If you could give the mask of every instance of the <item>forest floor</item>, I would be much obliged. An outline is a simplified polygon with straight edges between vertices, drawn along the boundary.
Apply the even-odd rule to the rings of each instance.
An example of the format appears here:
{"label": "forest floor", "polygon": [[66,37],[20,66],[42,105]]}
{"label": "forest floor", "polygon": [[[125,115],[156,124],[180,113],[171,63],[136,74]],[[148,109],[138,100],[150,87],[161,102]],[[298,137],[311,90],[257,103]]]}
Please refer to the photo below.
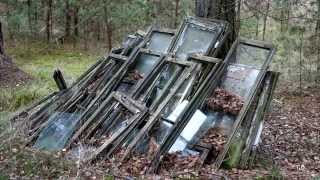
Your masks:
{"label": "forest floor", "polygon": [[[9,51],[18,66],[33,77],[33,81],[18,87],[0,90],[0,180],[5,179],[16,179],[20,177],[27,179],[55,179],[62,177],[69,179],[72,177],[84,177],[87,179],[99,179],[106,176],[106,170],[94,167],[79,168],[77,162],[71,161],[64,159],[61,153],[52,154],[38,151],[23,146],[24,140],[17,136],[15,132],[2,133],[7,127],[9,114],[42,97],[55,90],[55,84],[51,77],[55,68],[60,68],[65,74],[67,81],[70,83],[92,64],[93,64],[98,57],[84,54],[80,52],[73,52],[62,50],[55,50],[48,53],[43,53],[44,49],[40,48],[28,49],[21,49],[18,51]],[[226,174],[232,179],[311,179],[320,180],[320,93],[319,88],[304,88],[301,92],[291,91],[278,88],[272,103],[272,107],[264,126],[262,146],[259,149],[256,163],[252,170],[222,170],[221,172]],[[40,56],[36,54],[45,54]]]}
{"label": "forest floor", "polygon": [[288,91],[288,89],[284,89],[278,88],[272,104],[271,111],[268,116],[264,125],[261,147],[259,147],[259,152],[255,163],[256,167],[251,170],[234,170],[226,173],[235,179],[246,177],[250,179],[254,177],[261,177],[266,176],[275,179],[311,179],[320,180],[320,93],[319,88],[306,88],[301,91]]}
{"label": "forest floor", "polygon": [[0,55],[0,87],[10,87],[19,86],[25,83],[27,83],[27,81],[31,80],[31,78],[28,74],[24,72],[20,69],[12,62],[11,58],[5,55]]}

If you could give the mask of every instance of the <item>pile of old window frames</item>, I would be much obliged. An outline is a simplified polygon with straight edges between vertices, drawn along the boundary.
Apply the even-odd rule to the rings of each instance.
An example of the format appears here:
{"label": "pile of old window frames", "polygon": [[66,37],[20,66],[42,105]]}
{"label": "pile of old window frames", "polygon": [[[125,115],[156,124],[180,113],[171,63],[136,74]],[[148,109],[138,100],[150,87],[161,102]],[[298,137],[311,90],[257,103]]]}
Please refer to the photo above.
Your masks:
{"label": "pile of old window frames", "polygon": [[[24,121],[27,126],[28,145],[44,150],[55,151],[63,149],[73,150],[80,143],[94,149],[86,161],[94,161],[102,159],[115,158],[118,162],[129,160],[133,154],[147,155],[149,141],[154,139],[158,146],[152,155],[149,171],[156,171],[162,158],[165,154],[179,151],[186,155],[198,154],[205,164],[211,150],[209,146],[198,143],[199,139],[209,128],[214,127],[222,129],[227,136],[227,142],[217,157],[212,162],[218,169],[223,163],[233,167],[246,167],[258,143],[263,125],[264,114],[267,112],[277,80],[278,74],[273,72],[267,72],[275,50],[271,45],[265,43],[240,39],[235,42],[224,60],[217,59],[218,54],[230,32],[230,28],[227,22],[222,21],[188,17],[184,21],[178,30],[159,29],[151,27],[146,34],[141,32],[126,37],[121,48],[113,50],[94,65],[67,89],[56,92],[43,99],[17,115],[13,121]],[[206,108],[206,100],[217,87],[222,88],[243,98],[245,103],[238,116],[217,111],[213,111]],[[118,156],[114,155],[120,151],[125,152]],[[234,152],[234,147],[240,150]]]}

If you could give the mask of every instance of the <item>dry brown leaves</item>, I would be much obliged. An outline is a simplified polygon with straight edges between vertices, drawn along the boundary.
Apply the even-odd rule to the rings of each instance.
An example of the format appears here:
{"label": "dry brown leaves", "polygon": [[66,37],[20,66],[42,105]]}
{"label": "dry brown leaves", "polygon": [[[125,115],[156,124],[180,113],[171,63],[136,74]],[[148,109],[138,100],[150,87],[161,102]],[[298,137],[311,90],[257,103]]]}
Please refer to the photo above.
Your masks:
{"label": "dry brown leaves", "polygon": [[240,97],[229,92],[221,88],[217,88],[214,92],[212,96],[209,99],[208,97],[207,103],[210,108],[216,111],[222,111],[226,113],[229,113],[233,115],[238,115],[243,106],[244,102],[243,101]]}
{"label": "dry brown leaves", "polygon": [[160,171],[160,175],[164,175],[183,174],[187,174],[189,173],[194,175],[198,174],[199,169],[201,165],[200,161],[199,156],[192,155],[186,156],[184,155],[180,152],[175,152],[177,153],[166,154],[163,158],[161,162],[160,168],[159,173]]}
{"label": "dry brown leaves", "polygon": [[267,149],[272,155],[275,162],[280,168],[283,174],[287,177],[293,179],[301,179],[320,176],[320,91],[317,89],[305,89],[301,95],[290,93],[286,91],[279,93],[277,102],[274,106],[272,112],[267,120],[263,134],[263,148]]}
{"label": "dry brown leaves", "polygon": [[227,139],[227,135],[226,137],[218,128],[210,128],[204,136],[200,139],[200,143],[207,144],[209,144],[213,146],[215,151],[215,156],[216,155],[217,155],[216,153],[221,152],[219,151],[223,150],[225,144]]}

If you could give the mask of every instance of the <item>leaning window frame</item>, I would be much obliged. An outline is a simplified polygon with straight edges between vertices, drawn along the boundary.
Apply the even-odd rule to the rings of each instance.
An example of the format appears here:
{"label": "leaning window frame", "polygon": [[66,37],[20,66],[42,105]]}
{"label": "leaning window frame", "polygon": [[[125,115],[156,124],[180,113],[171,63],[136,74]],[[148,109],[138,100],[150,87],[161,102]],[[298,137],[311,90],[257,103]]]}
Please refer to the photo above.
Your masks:
{"label": "leaning window frame", "polygon": [[[97,97],[87,108],[84,114],[81,115],[81,120],[86,119],[87,119],[94,113],[96,109],[93,107],[100,104],[106,99],[107,99],[111,92],[115,90],[127,73],[128,68],[137,60],[142,53],[151,53],[151,52],[145,49],[140,48],[130,57],[125,65],[121,67],[116,75],[114,75],[111,82],[105,86],[106,90]],[[77,138],[81,135],[82,131],[78,131],[80,132],[73,134],[73,135],[70,141],[67,146],[68,148],[73,143],[79,139]],[[161,62],[163,58],[160,54],[152,52],[155,55],[159,57],[159,62]],[[80,127],[84,127],[90,123],[86,120]]]}
{"label": "leaning window frame", "polygon": [[153,26],[149,28],[148,32],[145,37],[144,41],[142,43],[141,47],[147,49],[151,50],[156,52],[157,51],[148,48],[148,45],[152,39],[153,34],[156,33],[168,34],[168,35],[172,36],[172,38],[171,42],[170,42],[166,52],[159,52],[157,53],[165,54],[169,54],[172,47],[176,39],[176,30],[172,29],[162,28],[158,28],[154,26]]}
{"label": "leaning window frame", "polygon": [[[257,47],[265,49],[270,49],[269,54],[263,66],[262,67],[258,77],[255,83],[257,87],[261,82],[266,72],[274,54],[275,54],[275,48],[270,44],[258,41],[254,41],[245,39],[238,39],[233,45],[221,67],[218,69],[216,73],[208,79],[201,91],[190,103],[194,106],[185,113],[181,118],[186,119],[186,122],[176,129],[175,135],[171,136],[167,141],[167,145],[163,149],[156,157],[158,158],[153,161],[161,159],[164,153],[168,152],[171,147],[184,128],[188,123],[193,114],[197,109],[201,109],[205,105],[205,101],[206,97],[210,96],[210,94],[218,85],[220,80],[226,71],[228,66],[230,65],[231,57],[236,48],[239,43],[243,43],[247,45],[251,45]],[[226,154],[226,149],[229,149],[230,144],[231,140],[235,133],[231,133],[228,138],[228,140],[224,147],[224,151],[220,153],[214,164],[216,168],[219,168]],[[237,124],[240,124],[244,117],[250,104],[252,103],[252,100],[248,100],[245,104],[238,116],[237,120],[235,122],[233,131],[238,131]],[[249,97],[253,97],[257,88],[253,87]],[[157,168],[156,164],[153,168]]]}
{"label": "leaning window frame", "polygon": [[[184,80],[192,76],[192,71],[196,68],[196,64],[192,62],[179,62],[174,59],[170,58],[165,61],[165,62],[169,63],[173,63],[182,66],[184,66],[184,70],[182,72],[180,77],[174,81],[173,86],[175,87],[168,87],[169,95],[167,95],[162,101],[155,103],[160,105],[157,106],[153,105],[153,111],[151,106],[151,110],[150,115],[144,119],[142,119],[140,123],[141,123],[146,120],[147,120],[146,124],[144,125],[142,129],[140,129],[135,138],[128,144],[125,155],[124,156],[120,161],[121,161],[127,158],[133,149],[148,131],[152,128],[155,123],[161,119],[161,113],[164,107],[168,104],[170,100],[175,94],[183,84]],[[132,133],[133,131],[135,129],[132,129]],[[110,155],[113,153],[111,151]],[[116,151],[116,149],[113,150]]]}
{"label": "leaning window frame", "polygon": [[[190,101],[187,106],[182,113],[181,113],[176,122],[180,122],[174,125],[166,138],[154,157],[152,161],[152,166],[151,164],[149,172],[154,172],[158,168],[160,161],[162,157],[170,148],[174,142],[175,141],[171,139],[173,138],[175,139],[181,134],[176,132],[178,130],[177,129],[181,128],[181,124],[185,124],[184,119],[183,121],[185,114],[186,114],[191,110],[194,108],[193,102],[197,101],[197,97],[205,90],[206,90],[206,86],[210,80],[218,74],[220,73],[222,65],[222,60],[216,58],[198,55],[199,54],[193,54],[189,56],[189,61],[194,62],[198,64],[206,64],[207,68],[211,69],[205,77],[205,78],[200,84],[194,95],[192,97]],[[204,158],[200,158],[203,159],[202,164],[204,162]],[[170,142],[172,142],[171,146]]]}
{"label": "leaning window frame", "polygon": [[[69,107],[69,105],[73,104],[71,100],[73,100],[74,95],[78,93],[82,88],[78,89],[77,88],[78,84],[81,82],[85,81],[89,81],[93,76],[100,67],[107,63],[108,60],[113,60],[117,63],[121,63],[120,66],[121,66],[120,70],[117,71],[117,73],[120,73],[122,68],[124,68],[128,62],[127,58],[123,56],[115,54],[109,54],[102,62],[98,62],[87,71],[86,73],[76,80],[76,82],[66,90],[64,90],[62,94],[58,96],[56,100],[50,102],[44,107],[35,112],[30,118],[30,121],[38,121],[39,118],[44,119],[42,118],[47,119],[34,129],[32,129],[32,133],[28,139],[28,143],[26,144],[32,144],[38,136],[43,129],[50,123],[48,120],[49,119],[49,115],[46,116],[48,117],[43,117],[46,113],[45,114],[45,110],[51,107],[51,105],[57,104],[57,103],[61,102],[61,98],[66,99],[63,104],[65,105],[62,107]],[[60,109],[63,113],[65,110],[60,106],[56,106],[56,107],[50,110],[51,111],[60,111]],[[112,78],[108,81],[108,84],[111,84],[114,79],[114,77],[110,77]],[[73,89],[77,89],[76,91],[77,92],[72,92]],[[106,87],[108,87],[107,84]],[[98,94],[97,97],[99,96]]]}
{"label": "leaning window frame", "polygon": [[213,32],[216,31],[217,25],[221,25],[222,29],[221,33],[217,37],[216,41],[212,41],[209,46],[205,53],[200,54],[204,56],[209,56],[216,57],[221,48],[226,40],[228,36],[231,32],[230,28],[230,24],[226,21],[221,20],[211,19],[196,17],[187,17],[180,26],[179,30],[176,34],[177,37],[175,39],[169,52],[173,54],[175,56],[177,52],[176,51],[175,49],[177,45],[182,34],[184,33],[185,27],[191,24],[198,26],[205,29],[205,30]]}
{"label": "leaning window frame", "polygon": [[137,86],[132,95],[133,98],[141,101],[144,102],[147,100],[146,97],[148,95],[155,85],[155,83],[158,79],[158,77],[165,67],[169,64],[173,64],[174,66],[178,66],[182,67],[181,71],[178,75],[177,71],[175,74],[174,73],[170,79],[173,78],[164,88],[162,93],[155,100],[150,107],[151,112],[152,111],[156,110],[159,105],[163,100],[165,95],[170,92],[170,90],[174,84],[178,81],[179,78],[174,76],[182,75],[185,74],[188,69],[190,69],[193,64],[189,62],[185,61],[178,61],[174,58],[167,56],[164,61],[161,62],[157,67],[153,69],[149,76]]}
{"label": "leaning window frame", "polygon": [[[115,103],[115,107],[110,109],[110,112],[115,110],[117,107],[119,110],[119,105],[126,109],[124,110],[129,112],[133,114],[131,116],[128,124],[124,127],[120,129],[113,133],[111,137],[105,140],[104,140],[103,144],[98,147],[86,161],[93,161],[102,156],[101,153],[108,153],[108,149],[112,149],[112,145],[117,146],[117,145],[122,139],[126,138],[132,128],[134,128],[139,121],[145,116],[148,111],[148,109],[142,104],[141,103],[134,100],[127,95],[124,94],[120,92],[114,91],[101,105],[99,108],[91,118],[94,119],[101,113],[102,113],[106,106],[110,105],[110,107]],[[99,122],[94,122],[90,121],[93,122],[88,126],[85,128],[88,129],[92,126],[97,126],[95,125]],[[84,134],[85,138],[85,140],[88,140],[89,136],[92,132],[93,131],[89,131],[90,134]],[[117,121],[117,117],[116,117],[112,119],[108,119],[108,120]],[[106,156],[102,158],[106,159],[108,157]],[[122,109],[118,112],[121,113]]]}
{"label": "leaning window frame", "polygon": [[[162,54],[158,52],[152,51],[148,49],[142,48],[140,48],[136,54],[133,58],[133,59],[132,63],[128,66],[127,71],[129,70],[130,66],[134,64],[139,57],[140,55],[144,54],[158,57],[159,58],[158,62],[157,62],[149,73],[144,76],[141,80],[137,82],[138,83],[132,86],[132,92],[130,93],[131,97],[132,95],[136,90],[138,86],[139,87],[142,83],[143,82],[147,80],[145,79],[149,79],[148,78],[152,73],[154,69],[158,67],[158,66],[162,64],[162,63],[165,59],[165,55]],[[128,72],[126,72],[114,86],[113,90],[117,90],[121,83],[124,79]]]}
{"label": "leaning window frame", "polygon": [[253,102],[258,92],[259,87],[260,87],[267,72],[273,57],[276,51],[275,47],[271,44],[264,42],[254,40],[250,40],[242,38],[240,38],[234,43],[227,57],[227,59],[231,57],[232,53],[236,50],[237,46],[242,43],[242,44],[255,47],[258,48],[270,50],[267,57],[260,69],[260,71],[255,82],[253,86],[250,90],[248,98],[244,103],[244,104],[233,125],[233,128],[230,134],[227,139],[227,141],[222,152],[220,152],[214,164],[214,166],[219,169],[224,160],[227,153],[228,152],[232,142],[234,140],[236,133],[241,125],[247,114],[251,105]]}

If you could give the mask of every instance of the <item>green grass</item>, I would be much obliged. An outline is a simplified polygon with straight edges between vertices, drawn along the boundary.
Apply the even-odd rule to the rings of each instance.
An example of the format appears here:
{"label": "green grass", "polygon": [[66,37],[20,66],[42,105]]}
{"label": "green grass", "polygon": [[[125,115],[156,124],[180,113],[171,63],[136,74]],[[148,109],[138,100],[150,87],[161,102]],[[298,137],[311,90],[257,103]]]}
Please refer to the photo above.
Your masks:
{"label": "green grass", "polygon": [[98,59],[98,55],[90,55],[87,53],[82,52],[78,50],[65,50],[61,48],[53,47],[48,47],[47,45],[39,43],[35,43],[26,47],[25,45],[19,45],[15,47],[7,47],[7,53],[19,67],[33,77],[33,81],[30,82],[23,86],[11,88],[0,89],[0,124],[2,119],[10,113],[22,108],[36,100],[37,100],[47,95],[52,92],[57,90],[55,83],[52,77],[54,70],[58,68],[62,71],[66,80],[69,85],[87,69]]}

